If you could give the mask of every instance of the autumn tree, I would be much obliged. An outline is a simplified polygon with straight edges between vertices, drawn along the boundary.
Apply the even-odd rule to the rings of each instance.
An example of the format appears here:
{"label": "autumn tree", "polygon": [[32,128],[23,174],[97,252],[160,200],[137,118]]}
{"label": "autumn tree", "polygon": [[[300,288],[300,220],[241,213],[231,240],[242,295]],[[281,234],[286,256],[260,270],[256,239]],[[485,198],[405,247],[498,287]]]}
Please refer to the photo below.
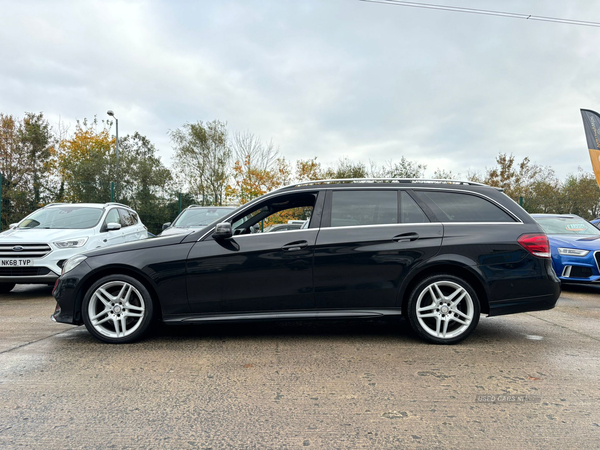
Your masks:
{"label": "autumn tree", "polygon": [[197,196],[201,205],[223,205],[225,190],[231,171],[231,162],[232,152],[225,123],[216,120],[211,122],[186,123],[182,128],[169,132],[175,149],[174,166],[181,174],[180,178],[187,190]]}
{"label": "autumn tree", "polygon": [[291,183],[291,169],[285,158],[281,157],[272,142],[264,143],[250,132],[235,134],[233,144],[235,159],[231,182],[227,189],[227,196],[230,201],[243,204],[270,191]]}
{"label": "autumn tree", "polygon": [[320,180],[325,178],[323,170],[320,163],[317,161],[317,157],[313,157],[315,158],[304,160],[296,160],[296,166],[295,177],[298,182],[311,181]]}
{"label": "autumn tree", "polygon": [[103,121],[100,125],[95,118],[91,121],[85,119],[76,123],[74,134],[61,142],[54,152],[55,167],[61,182],[65,185],[64,197],[56,200],[74,202],[108,202],[111,197],[111,181],[117,180],[116,167],[116,160],[113,150],[116,141],[110,135],[109,123]]}
{"label": "autumn tree", "polygon": [[525,157],[520,163],[516,162],[514,156],[504,153],[500,153],[496,158],[496,167],[487,170],[481,181],[485,184],[503,189],[505,194],[517,201],[521,197],[528,197],[531,193],[531,187],[533,183],[541,179],[539,178],[550,173],[543,167],[531,162],[529,158]]}

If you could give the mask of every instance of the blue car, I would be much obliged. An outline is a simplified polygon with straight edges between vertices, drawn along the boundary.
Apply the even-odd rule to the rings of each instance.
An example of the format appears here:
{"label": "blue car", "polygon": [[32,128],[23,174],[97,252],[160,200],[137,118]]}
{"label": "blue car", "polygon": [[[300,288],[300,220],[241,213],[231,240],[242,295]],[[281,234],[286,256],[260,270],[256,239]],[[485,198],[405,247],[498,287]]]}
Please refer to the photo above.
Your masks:
{"label": "blue car", "polygon": [[562,283],[591,283],[600,281],[600,272],[598,263],[600,259],[600,230],[579,216],[573,215],[545,214],[532,214],[533,218],[540,224],[548,236],[550,244],[553,267]]}

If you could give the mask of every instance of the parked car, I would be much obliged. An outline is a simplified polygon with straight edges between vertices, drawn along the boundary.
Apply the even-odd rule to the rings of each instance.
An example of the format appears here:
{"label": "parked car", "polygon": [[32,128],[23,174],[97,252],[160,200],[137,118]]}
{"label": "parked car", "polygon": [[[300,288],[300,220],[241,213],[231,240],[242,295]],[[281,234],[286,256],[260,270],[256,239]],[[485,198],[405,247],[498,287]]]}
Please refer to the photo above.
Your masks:
{"label": "parked car", "polygon": [[263,232],[272,232],[287,231],[292,230],[301,229],[306,222],[307,221],[293,221],[297,223],[286,223],[275,224],[265,228]]}
{"label": "parked car", "polygon": [[[126,343],[140,338],[152,327],[154,317],[167,324],[183,324],[294,319],[373,318],[404,315],[416,333],[430,343],[453,344],[465,339],[475,329],[481,313],[492,316],[553,308],[560,294],[560,283],[552,268],[548,238],[536,221],[506,195],[494,188],[473,182],[406,180],[356,180],[350,184],[340,181],[305,182],[277,190],[235,209],[202,229],[189,233],[93,251],[69,259],[53,293],[58,302],[52,319],[62,323],[83,324],[96,339],[111,343]],[[257,231],[255,225],[275,215],[290,217],[296,210],[311,218],[307,228],[272,233]]]}
{"label": "parked car", "polygon": [[590,221],[590,223],[594,225],[596,228],[600,229],[600,218],[596,218]]}
{"label": "parked car", "polygon": [[17,283],[34,284],[53,284],[59,276],[66,260],[88,250],[130,242],[147,238],[147,231],[134,210],[125,205],[116,203],[96,204],[52,204],[37,210],[19,222],[11,225],[10,229],[0,234],[0,293],[10,292]]}
{"label": "parked car", "polygon": [[208,207],[195,205],[191,205],[183,210],[172,223],[170,222],[163,224],[163,230],[159,236],[166,236],[178,234],[185,234],[205,227],[216,220],[224,216],[228,213],[236,209],[235,207],[226,207],[212,206]]}
{"label": "parked car", "polygon": [[600,230],[577,215],[539,214],[533,214],[532,217],[540,224],[547,234],[550,242],[552,261],[555,272],[563,283],[585,283],[596,282],[600,280],[599,264],[600,260]]}

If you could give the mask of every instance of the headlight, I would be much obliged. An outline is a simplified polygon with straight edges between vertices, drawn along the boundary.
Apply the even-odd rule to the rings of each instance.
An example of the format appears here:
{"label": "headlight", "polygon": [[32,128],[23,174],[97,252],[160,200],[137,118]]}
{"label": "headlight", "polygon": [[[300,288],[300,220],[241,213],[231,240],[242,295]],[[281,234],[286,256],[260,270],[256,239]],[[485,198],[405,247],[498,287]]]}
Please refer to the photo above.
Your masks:
{"label": "headlight", "polygon": [[583,257],[588,255],[590,251],[586,250],[577,249],[569,248],[558,248],[558,252],[560,255],[571,256],[576,256]]}
{"label": "headlight", "polygon": [[75,248],[82,247],[88,241],[88,237],[83,237],[85,238],[82,238],[71,240],[55,242],[53,243],[60,249]]}
{"label": "headlight", "polygon": [[87,257],[83,255],[77,255],[67,260],[63,266],[61,275],[63,275],[70,271],[80,264],[82,262],[87,259]]}

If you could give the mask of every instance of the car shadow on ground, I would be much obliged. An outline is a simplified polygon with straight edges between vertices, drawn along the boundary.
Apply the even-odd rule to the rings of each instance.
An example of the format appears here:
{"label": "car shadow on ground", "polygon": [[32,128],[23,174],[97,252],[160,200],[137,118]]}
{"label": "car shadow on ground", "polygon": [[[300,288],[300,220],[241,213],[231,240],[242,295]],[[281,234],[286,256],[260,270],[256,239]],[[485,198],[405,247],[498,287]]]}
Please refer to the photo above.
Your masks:
{"label": "car shadow on ground", "polygon": [[600,285],[590,284],[564,284],[564,282],[561,286],[561,290],[564,292],[589,293],[592,294],[600,294]]}
{"label": "car shadow on ground", "polygon": [[385,336],[389,337],[401,335],[409,338],[413,337],[407,323],[400,319],[381,319],[377,320],[322,320],[304,321],[300,320],[233,323],[178,325],[161,325],[151,333],[152,338],[217,338],[221,337],[244,338],[275,337],[279,336],[294,337],[313,337],[320,338],[324,337],[371,336]]}

